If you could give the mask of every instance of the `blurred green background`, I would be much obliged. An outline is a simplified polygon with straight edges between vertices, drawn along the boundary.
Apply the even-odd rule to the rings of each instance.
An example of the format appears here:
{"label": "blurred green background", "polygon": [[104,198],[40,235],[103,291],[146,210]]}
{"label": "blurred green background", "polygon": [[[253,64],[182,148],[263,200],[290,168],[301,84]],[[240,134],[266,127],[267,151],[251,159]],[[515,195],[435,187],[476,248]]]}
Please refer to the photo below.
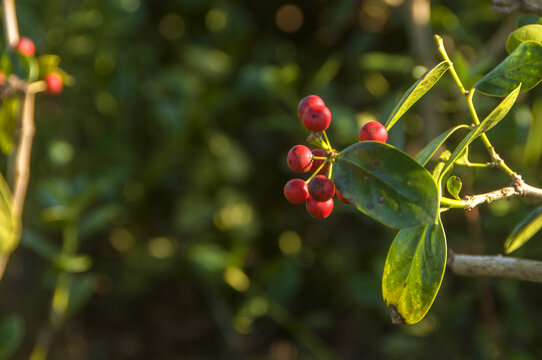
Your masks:
{"label": "blurred green background", "polygon": [[[491,11],[489,0],[431,1],[430,20],[424,21],[424,1],[402,0],[273,1],[197,0],[17,0],[20,31],[35,41],[38,54],[60,54],[63,68],[77,80],[58,97],[38,96],[36,107],[37,131],[33,148],[31,180],[25,208],[22,243],[11,258],[1,286],[0,317],[16,316],[21,333],[12,359],[28,359],[38,337],[49,325],[53,288],[63,272],[56,255],[68,230],[78,232],[77,253],[89,256],[71,277],[67,319],[51,337],[49,359],[240,359],[244,360],[347,359],[542,359],[542,289],[539,285],[500,279],[461,278],[447,272],[433,308],[422,322],[413,326],[392,325],[380,291],[381,272],[394,232],[339,202],[328,220],[312,220],[303,207],[289,204],[281,193],[287,180],[296,176],[286,166],[286,154],[294,144],[304,144],[307,135],[296,115],[297,101],[308,93],[321,95],[334,116],[328,134],[337,150],[355,142],[360,124],[373,119],[384,121],[403,92],[427,69],[439,62],[431,34],[440,33],[467,87],[505,57],[504,41],[521,14],[500,15]],[[442,214],[450,248],[459,253],[498,254],[507,233],[537,204],[515,199],[484,206],[467,214],[457,211]],[[489,135],[504,159],[532,185],[542,185],[539,161],[542,150],[542,101],[540,86],[522,97],[511,113]],[[431,137],[456,124],[470,122],[464,101],[448,75],[390,131],[390,143],[414,155]],[[492,169],[457,169],[464,185],[463,195],[489,191],[509,184],[506,176]],[[537,235],[516,256],[542,259],[542,235]],[[476,105],[483,117],[498,100],[476,96]],[[487,162],[485,150],[476,142],[471,148],[471,161]]]}

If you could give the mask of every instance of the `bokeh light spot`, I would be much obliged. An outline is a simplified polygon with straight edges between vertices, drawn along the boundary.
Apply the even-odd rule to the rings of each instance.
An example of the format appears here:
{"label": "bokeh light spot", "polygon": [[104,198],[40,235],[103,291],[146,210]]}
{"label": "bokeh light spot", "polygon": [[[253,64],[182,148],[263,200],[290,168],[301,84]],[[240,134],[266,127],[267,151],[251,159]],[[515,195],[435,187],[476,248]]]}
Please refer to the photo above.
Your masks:
{"label": "bokeh light spot", "polygon": [[168,40],[176,40],[180,39],[183,35],[185,31],[185,22],[183,18],[178,14],[174,13],[166,14],[160,21],[159,26],[159,31],[162,36]]}
{"label": "bokeh light spot", "polygon": [[275,18],[276,26],[281,30],[285,32],[291,33],[295,32],[299,30],[303,24],[304,16],[302,11],[297,5],[289,4],[285,4],[278,9],[276,13]]}
{"label": "bokeh light spot", "polygon": [[156,258],[161,259],[169,258],[174,254],[175,250],[175,245],[172,240],[166,237],[155,237],[150,240],[148,244],[148,250],[151,255]]}
{"label": "bokeh light spot", "polygon": [[49,147],[49,156],[52,162],[60,165],[64,165],[70,162],[73,158],[74,153],[73,146],[69,143],[62,140],[58,140],[51,143]]}
{"label": "bokeh light spot", "polygon": [[225,270],[224,275],[224,279],[226,283],[234,289],[240,292],[246,291],[250,286],[250,280],[246,274],[242,270],[237,267],[232,266],[228,266]]}
{"label": "bokeh light spot", "polygon": [[123,228],[118,228],[120,229],[116,229],[111,233],[110,238],[111,245],[118,251],[121,253],[125,253],[132,249],[134,243],[134,239],[132,235],[128,230]]}
{"label": "bokeh light spot", "polygon": [[213,8],[206,14],[205,21],[206,26],[210,31],[217,32],[222,30],[226,27],[228,18],[226,13],[222,9]]}
{"label": "bokeh light spot", "polygon": [[218,229],[223,231],[230,230],[244,226],[250,223],[253,219],[253,210],[251,205],[245,202],[239,202],[237,203],[231,203],[221,208],[215,213],[214,218],[214,222]]}
{"label": "bokeh light spot", "polygon": [[137,10],[140,6],[141,2],[141,0],[121,0],[120,3],[121,8],[126,11],[129,12],[133,12]]}
{"label": "bokeh light spot", "polygon": [[292,231],[286,231],[279,235],[278,241],[280,250],[285,254],[289,255],[293,255],[297,254],[301,250],[302,244],[300,236],[296,232]]}
{"label": "bokeh light spot", "polygon": [[364,80],[364,84],[368,91],[375,97],[381,97],[388,93],[390,87],[389,83],[384,76],[380,73],[373,73],[366,76]]}
{"label": "bokeh light spot", "polygon": [[101,92],[96,95],[95,102],[97,108],[100,113],[104,115],[114,115],[117,111],[117,102],[115,98],[111,93],[107,92]]}

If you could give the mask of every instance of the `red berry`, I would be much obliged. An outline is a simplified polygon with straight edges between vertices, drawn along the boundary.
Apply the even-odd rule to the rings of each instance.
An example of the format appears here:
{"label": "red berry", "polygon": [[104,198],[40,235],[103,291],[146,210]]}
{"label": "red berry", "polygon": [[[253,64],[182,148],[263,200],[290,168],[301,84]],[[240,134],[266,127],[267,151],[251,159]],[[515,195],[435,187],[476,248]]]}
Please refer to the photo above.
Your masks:
{"label": "red berry", "polygon": [[[310,172],[313,173],[318,169],[323,162],[325,160],[319,160],[313,159],[312,167],[310,168]],[[327,155],[326,151],[322,149],[313,149],[312,152],[313,158],[314,156],[321,157],[326,157]],[[329,161],[328,163],[322,167],[318,174],[322,175],[326,175],[329,168]]]}
{"label": "red berry", "polygon": [[310,95],[305,97],[299,102],[297,110],[297,115],[298,113],[299,118],[301,118],[303,113],[307,107],[308,106],[316,104],[321,104],[319,105],[325,106],[324,102],[319,96],[315,95]]}
{"label": "red berry", "polygon": [[315,103],[315,104],[307,106],[302,114],[301,119],[303,124],[305,128],[314,132],[318,132],[326,130],[330,126],[331,120],[331,114],[329,109],[323,104]]}
{"label": "red berry", "polygon": [[359,136],[360,141],[366,141],[370,140],[377,141],[385,143],[388,137],[388,133],[385,127],[380,123],[376,121],[371,121],[367,123],[360,129]]}
{"label": "red berry", "polygon": [[48,73],[45,77],[45,79],[47,86],[47,93],[50,94],[55,95],[61,93],[63,88],[63,82],[61,77],[58,73],[54,72],[50,72],[52,73]]}
{"label": "red berry", "polygon": [[292,147],[289,152],[287,157],[287,161],[288,165],[292,171],[300,173],[304,173],[308,171],[311,167],[312,163],[312,154],[311,150],[307,147],[303,145],[297,145]]}
{"label": "red berry", "polygon": [[333,209],[334,205],[333,199],[331,198],[326,201],[321,202],[309,197],[306,201],[306,208],[309,213],[315,218],[322,219],[328,217],[331,213]]}
{"label": "red berry", "polygon": [[21,54],[25,56],[30,57],[35,55],[35,46],[34,42],[30,39],[26,37],[21,37],[16,47],[16,48]]}
{"label": "red berry", "polygon": [[6,80],[6,76],[4,72],[0,70],[0,86],[4,85]]}
{"label": "red berry", "polygon": [[336,194],[338,199],[342,202],[346,204],[351,204],[351,202],[349,200],[345,199],[343,195],[342,196],[342,192],[341,194],[337,188],[336,190]]}
{"label": "red berry", "polygon": [[294,204],[301,204],[306,201],[309,196],[308,187],[307,183],[301,179],[292,179],[287,182],[284,188],[284,194],[287,200]]}
{"label": "red berry", "polygon": [[318,201],[326,201],[331,198],[332,198],[335,193],[335,186],[333,182],[324,175],[317,175],[312,179],[311,179],[308,185],[308,189],[309,191],[310,197]]}

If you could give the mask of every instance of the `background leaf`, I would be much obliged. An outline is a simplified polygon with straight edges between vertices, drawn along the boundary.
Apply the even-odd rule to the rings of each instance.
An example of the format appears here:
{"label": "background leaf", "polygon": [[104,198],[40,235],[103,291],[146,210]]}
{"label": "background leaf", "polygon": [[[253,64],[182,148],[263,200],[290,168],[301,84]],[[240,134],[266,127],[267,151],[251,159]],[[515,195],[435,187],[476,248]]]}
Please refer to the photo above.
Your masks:
{"label": "background leaf", "polygon": [[522,86],[521,91],[525,92],[536,86],[542,79],[542,44],[532,41],[526,41],[519,46],[495,68],[476,83],[474,87],[485,94],[495,96],[505,96],[521,84]]}
{"label": "background leaf", "polygon": [[470,131],[467,135],[454,150],[454,151],[444,166],[440,176],[441,182],[443,174],[450,170],[454,163],[463,156],[466,147],[475,139],[479,136],[492,128],[500,122],[506,115],[514,104],[521,89],[521,83],[517,88],[510,93],[481,123]]}
{"label": "background leaf", "polygon": [[388,118],[385,124],[386,128],[389,130],[409,108],[413,106],[425,93],[431,89],[440,78],[447,70],[449,68],[449,64],[443,61],[435,67],[424,74],[410,87],[397,104]]}
{"label": "background leaf", "polygon": [[411,157],[390,145],[378,142],[368,141],[355,144],[342,151],[336,159],[333,175],[333,179],[337,187],[344,197],[357,206],[359,210],[386,225],[395,228],[402,228],[415,226],[434,222],[438,208],[438,194],[436,186],[429,172]]}
{"label": "background leaf", "polygon": [[437,294],[441,284],[445,269],[447,253],[445,234],[440,219],[437,224],[432,224],[401,230],[396,236],[389,250],[384,268],[382,283],[383,298],[392,314],[392,320],[396,323],[403,323],[411,324],[419,322],[425,315],[431,306]]}
{"label": "background leaf", "polygon": [[506,254],[508,254],[516,250],[522,246],[536,234],[542,227],[542,206],[539,206],[532,211],[518,224],[515,227],[505,241],[504,246],[504,250]]}
{"label": "background leaf", "polygon": [[8,359],[12,354],[21,344],[23,339],[24,331],[24,325],[22,320],[19,316],[11,315],[1,320],[0,325],[0,359]]}
{"label": "background leaf", "polygon": [[429,143],[415,156],[415,160],[422,165],[426,165],[430,159],[438,149],[447,139],[451,135],[456,131],[460,129],[470,129],[469,125],[459,125],[446,131],[434,139]]}
{"label": "background leaf", "polygon": [[15,128],[17,123],[17,119],[20,111],[20,99],[16,97],[11,97],[3,100],[3,101],[0,107],[0,150],[5,154],[9,154],[12,149],[14,138]]}
{"label": "background leaf", "polygon": [[521,27],[512,32],[509,36],[507,40],[506,47],[507,52],[511,53],[521,44],[526,41],[534,41],[542,44],[542,25],[538,24],[530,24]]}
{"label": "background leaf", "polygon": [[11,253],[15,248],[17,246],[20,234],[19,231],[18,219],[15,219],[12,214],[12,195],[10,190],[2,175],[0,173],[0,253],[5,254]]}

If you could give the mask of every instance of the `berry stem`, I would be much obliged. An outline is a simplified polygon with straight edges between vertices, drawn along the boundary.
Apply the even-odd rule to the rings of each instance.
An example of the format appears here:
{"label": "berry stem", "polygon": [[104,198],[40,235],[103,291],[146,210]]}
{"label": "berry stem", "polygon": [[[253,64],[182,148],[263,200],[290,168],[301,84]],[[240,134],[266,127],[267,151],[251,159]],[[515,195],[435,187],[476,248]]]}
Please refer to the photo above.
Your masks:
{"label": "berry stem", "polygon": [[332,177],[333,162],[330,162],[328,174],[328,178],[331,179]]}
{"label": "berry stem", "polygon": [[[322,162],[322,163],[314,172],[305,182],[308,183],[315,177],[326,164],[328,161],[329,163],[329,159],[325,158],[326,160]],[[331,169],[331,165],[330,163],[330,167]]]}
{"label": "berry stem", "polygon": [[323,133],[324,139],[326,143],[330,150],[331,148],[332,150],[332,147],[329,140],[325,130],[321,133]]}
{"label": "berry stem", "polygon": [[312,159],[321,160],[325,160],[329,159],[327,157],[313,156],[312,155]]}

